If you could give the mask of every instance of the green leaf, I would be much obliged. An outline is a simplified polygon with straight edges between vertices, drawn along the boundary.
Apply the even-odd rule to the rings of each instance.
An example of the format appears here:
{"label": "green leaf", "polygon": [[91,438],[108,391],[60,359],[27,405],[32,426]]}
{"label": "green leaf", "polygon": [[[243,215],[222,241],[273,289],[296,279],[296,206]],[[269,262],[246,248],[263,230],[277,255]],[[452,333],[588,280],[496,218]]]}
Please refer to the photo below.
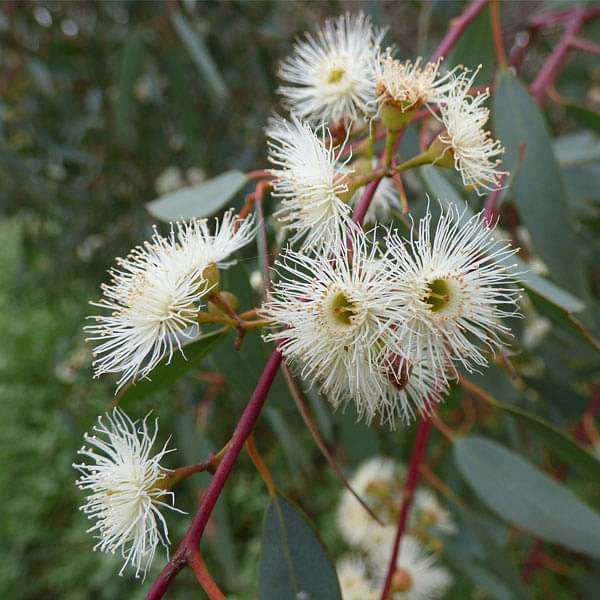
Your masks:
{"label": "green leaf", "polygon": [[583,279],[581,270],[577,268],[577,244],[567,213],[567,201],[559,167],[552,150],[552,142],[542,113],[523,85],[507,71],[502,71],[498,79],[493,104],[493,114],[496,134],[502,141],[506,149],[503,169],[517,173],[511,186],[520,217],[531,235],[534,246],[551,271],[553,278],[575,291],[583,290]]}
{"label": "green leaf", "polygon": [[512,416],[523,421],[533,429],[540,438],[547,442],[547,448],[561,458],[576,470],[582,478],[586,480],[600,481],[600,461],[570,436],[560,429],[538,416],[518,407],[500,402],[494,401],[494,406]]}
{"label": "green leaf", "polygon": [[[533,272],[526,263],[516,256],[512,256],[509,261],[515,264],[518,274],[516,278],[527,290],[556,305],[568,313],[581,311],[585,307],[584,303],[575,296]],[[444,207],[454,204],[461,210],[466,207],[466,203],[456,190],[440,172],[438,168],[431,166],[426,166],[419,169],[428,189],[435,199],[439,199]],[[471,216],[473,212],[468,209],[467,216]]]}
{"label": "green leaf", "polygon": [[341,600],[341,593],[335,569],[313,526],[299,508],[281,495],[277,495],[270,503],[267,509],[263,527],[258,600],[295,600],[299,598],[310,600],[324,598],[328,600]]}
{"label": "green leaf", "polygon": [[225,336],[227,329],[223,328],[204,335],[183,347],[185,357],[178,351],[174,353],[170,361],[164,359],[150,374],[151,379],[143,379],[124,388],[117,397],[120,402],[137,400],[151,395],[167,387],[182,377],[190,370],[198,367],[200,359],[209,354]]}
{"label": "green leaf", "polygon": [[563,485],[552,479],[514,452],[493,441],[477,436],[469,436],[454,442],[454,458],[459,470],[476,493],[489,509],[510,523],[542,539],[600,559],[600,516],[580,500]]}
{"label": "green leaf", "polygon": [[180,219],[199,218],[211,216],[223,208],[247,182],[247,176],[240,171],[232,170],[221,174],[196,186],[183,188],[147,203],[146,207],[152,216],[160,220],[168,222]]}
{"label": "green leaf", "polygon": [[174,27],[197,67],[201,75],[208,84],[208,89],[216,100],[223,101],[229,94],[227,87],[221,75],[200,34],[192,28],[183,14],[177,10],[173,10],[170,15]]}
{"label": "green leaf", "polygon": [[450,67],[457,65],[463,65],[471,69],[476,69],[481,66],[476,85],[487,85],[493,80],[496,60],[489,11],[483,10],[475,19],[461,36],[445,63]]}

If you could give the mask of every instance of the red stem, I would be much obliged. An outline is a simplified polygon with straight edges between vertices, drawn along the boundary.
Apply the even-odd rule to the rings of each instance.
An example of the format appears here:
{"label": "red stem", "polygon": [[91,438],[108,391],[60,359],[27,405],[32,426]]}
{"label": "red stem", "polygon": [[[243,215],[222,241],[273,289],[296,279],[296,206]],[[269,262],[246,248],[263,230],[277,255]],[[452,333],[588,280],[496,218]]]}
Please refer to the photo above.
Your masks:
{"label": "red stem", "polygon": [[506,69],[508,62],[503,39],[500,18],[500,7],[499,0],[492,0],[490,4],[490,13],[492,24],[492,28],[495,50],[499,65],[501,69]]}
{"label": "red stem", "polygon": [[529,28],[537,29],[550,27],[562,22],[570,20],[574,12],[582,9],[583,15],[583,19],[586,21],[600,16],[600,6],[596,5],[587,8],[577,7],[530,17],[528,20]]}
{"label": "red stem", "polygon": [[259,256],[261,259],[263,285],[263,291],[266,297],[271,288],[269,265],[269,258],[266,225],[264,217],[263,203],[266,192],[269,186],[268,182],[260,181],[256,187],[255,198],[255,208],[258,224],[257,244]]}
{"label": "red stem", "polygon": [[282,354],[276,348],[271,355],[251,397],[237,425],[230,441],[229,446],[203,498],[199,508],[186,535],[180,544],[175,554],[158,577],[147,596],[147,600],[158,600],[163,597],[170,583],[190,559],[190,552],[197,548],[207,523],[222,490],[247,439],[253,430],[259,415],[265,402],[282,360]]}
{"label": "red stem", "polygon": [[487,3],[487,0],[474,0],[464,12],[452,22],[451,28],[432,56],[431,61],[434,61],[440,58],[446,57],[448,53],[454,46],[466,28],[475,18]]}
{"label": "red stem", "polygon": [[199,552],[196,548],[190,550],[188,562],[195,574],[198,581],[211,600],[226,600],[225,596],[211,576]]}
{"label": "red stem", "polygon": [[546,91],[553,84],[563,65],[571,48],[571,42],[579,32],[585,20],[585,9],[579,8],[574,10],[563,35],[531,86],[530,90],[532,95],[540,105],[543,103]]}
{"label": "red stem", "polygon": [[506,175],[502,175],[498,184],[498,188],[490,192],[487,197],[484,206],[484,219],[488,227],[492,227],[496,221],[497,215],[497,202],[503,190],[506,177]]}
{"label": "red stem", "polygon": [[420,475],[420,466],[425,456],[432,423],[431,417],[427,416],[420,421],[412,451],[406,479],[404,484],[403,497],[403,502],[401,507],[393,549],[384,586],[381,595],[381,600],[388,600],[393,577],[399,552],[400,544],[403,535],[405,531],[411,506]]}
{"label": "red stem", "polygon": [[596,56],[600,56],[600,44],[591,41],[584,38],[576,37],[571,40],[570,44],[572,48],[576,49],[592,54]]}

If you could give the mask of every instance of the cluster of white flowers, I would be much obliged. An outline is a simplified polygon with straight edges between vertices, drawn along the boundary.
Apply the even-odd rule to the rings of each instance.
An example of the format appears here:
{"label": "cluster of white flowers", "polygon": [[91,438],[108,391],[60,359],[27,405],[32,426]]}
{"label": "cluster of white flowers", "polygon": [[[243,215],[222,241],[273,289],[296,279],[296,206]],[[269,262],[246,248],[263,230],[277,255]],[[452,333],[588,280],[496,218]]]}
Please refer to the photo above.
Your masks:
{"label": "cluster of white flowers", "polygon": [[[457,168],[465,185],[487,190],[496,189],[503,174],[497,169],[502,148],[484,128],[490,114],[483,105],[489,93],[470,94],[475,74],[460,66],[445,72],[443,62],[399,61],[391,48],[381,49],[383,34],[362,13],[329,20],[317,34],[297,43],[293,55],[282,63],[280,74],[285,83],[280,89],[291,114],[289,120],[273,116],[267,128],[270,169],[261,185],[268,186],[280,205],[274,214],[283,226],[279,233],[292,235],[276,262],[277,279],[258,314],[272,324],[264,339],[276,342],[293,369],[325,395],[335,409],[353,403],[360,418],[390,423],[429,414],[443,397],[460,366],[470,371],[486,365],[490,354],[501,348],[511,333],[504,319],[516,314],[519,292],[512,283],[511,246],[496,240],[481,214],[469,217],[452,205],[442,211],[433,228],[430,206],[406,239],[393,229],[376,226],[401,206],[396,186],[400,169],[391,153],[399,129],[409,123],[419,108],[428,108],[443,126],[430,147],[411,164],[430,163]],[[219,270],[231,264],[230,256],[254,238],[253,218],[240,219],[228,210],[212,232],[207,219],[175,222],[166,236],[158,234],[117,262],[96,306],[103,310],[86,329],[94,345],[94,374],[118,373],[117,389],[148,376],[156,366],[199,335],[199,322],[212,321],[207,311],[212,298],[226,313],[219,322],[245,326],[220,295]],[[168,475],[158,462],[168,450],[149,455],[157,434],[116,410],[95,430],[107,439],[85,436],[90,447],[79,451],[95,463],[76,465],[83,474],[78,485],[91,493],[83,509],[97,523],[90,529],[101,538],[96,548],[112,552],[119,550],[138,575],[146,572],[159,543],[168,544],[166,525],[158,507],[169,507]],[[408,538],[401,547],[393,598],[433,598],[450,580],[415,541]],[[401,497],[401,468],[390,461],[377,459],[362,467],[353,485],[385,521],[394,521]],[[351,495],[342,500],[340,525],[347,540],[371,556],[389,546],[390,528],[373,529],[370,518]],[[456,528],[431,492],[417,493],[414,526],[450,533]],[[345,598],[371,598],[366,564],[354,560],[339,566]],[[385,161],[373,157],[374,134],[358,145],[364,156],[355,161],[347,141],[358,132],[373,134],[381,121],[387,131]],[[382,177],[365,218],[375,225],[367,234],[352,220],[352,209],[365,186]],[[251,326],[264,326],[259,318]]]}
{"label": "cluster of white flowers", "polygon": [[110,415],[106,415],[106,425],[100,416],[92,434],[85,434],[84,438],[89,446],[83,446],[77,453],[93,462],[72,465],[82,474],[77,483],[79,488],[90,494],[81,509],[95,524],[87,531],[95,533],[99,541],[93,549],[111,553],[120,552],[124,560],[120,575],[129,564],[134,568],[136,577],[147,572],[159,543],[168,548],[169,541],[167,526],[159,508],[166,508],[177,511],[173,506],[174,494],[162,486],[169,472],[159,464],[161,460],[168,452],[166,443],[158,453],[152,454],[158,431],[157,422],[152,433],[148,428],[147,417],[141,422],[134,422],[122,411],[115,409]]}
{"label": "cluster of white flowers", "polygon": [[[361,464],[351,480],[352,487],[368,505],[383,525],[378,524],[349,491],[344,490],[338,508],[338,525],[343,538],[352,548],[353,554],[343,558],[338,564],[337,570],[344,600],[378,598],[386,576],[395,536],[399,510],[402,500],[402,488],[406,472],[405,467],[389,458],[375,457]],[[408,533],[402,538],[391,589],[393,600],[431,600],[441,597],[452,583],[452,578],[448,570],[437,565],[436,553],[443,547],[443,537],[457,533],[457,526],[448,510],[442,506],[436,496],[427,488],[419,488],[415,494],[409,520]]]}
{"label": "cluster of white flowers", "polygon": [[[280,77],[288,84],[279,89],[291,114],[290,124],[278,117],[267,129],[273,170],[275,195],[282,198],[282,208],[277,214],[283,225],[294,233],[293,242],[305,237],[304,248],[336,242],[346,229],[352,194],[347,195],[349,178],[353,171],[349,152],[345,151],[343,140],[335,140],[328,127],[343,125],[348,134],[367,120],[371,128],[379,116],[390,129],[395,121],[405,125],[417,108],[428,107],[444,127],[434,141],[437,163],[454,165],[466,186],[472,186],[479,193],[498,188],[504,173],[498,170],[499,156],[504,150],[485,128],[490,112],[482,105],[489,96],[487,91],[471,97],[470,92],[476,74],[461,66],[442,72],[443,61],[425,62],[421,59],[401,61],[395,57],[393,48],[381,49],[383,32],[375,28],[367,17],[361,13],[328,20],[315,36],[308,34],[305,41],[298,42],[292,55],[281,64]],[[394,192],[388,179],[385,192]]]}
{"label": "cluster of white flowers", "polygon": [[103,298],[92,304],[110,313],[92,317],[96,324],[85,327],[91,341],[97,342],[94,352],[95,377],[107,373],[120,373],[117,390],[127,383],[147,376],[165,356],[171,358],[175,349],[182,351],[184,342],[198,336],[197,314],[206,306],[205,296],[216,284],[212,267],[227,267],[223,261],[253,238],[254,228],[252,218],[238,223],[232,211],[228,211],[216,228],[215,234],[211,234],[206,219],[174,223],[167,238],[155,233],[151,241],[133,249],[127,257],[117,259],[117,267],[109,271],[111,282],[102,286]]}
{"label": "cluster of white flowers", "polygon": [[443,395],[459,363],[469,370],[487,363],[485,352],[501,348],[510,331],[502,322],[503,317],[515,315],[519,290],[512,285],[511,269],[505,262],[513,253],[508,244],[496,241],[480,214],[468,219],[453,206],[442,212],[434,232],[430,234],[431,214],[430,210],[406,240],[393,230],[386,230],[384,250],[368,235],[352,228],[345,243],[329,249],[330,253],[284,250],[277,264],[279,279],[275,282],[272,296],[263,307],[264,314],[281,328],[265,336],[267,340],[279,340],[281,350],[302,377],[318,387],[336,408],[354,401],[359,416],[370,422],[374,416],[392,424],[398,415],[406,422],[417,413],[428,414]]}

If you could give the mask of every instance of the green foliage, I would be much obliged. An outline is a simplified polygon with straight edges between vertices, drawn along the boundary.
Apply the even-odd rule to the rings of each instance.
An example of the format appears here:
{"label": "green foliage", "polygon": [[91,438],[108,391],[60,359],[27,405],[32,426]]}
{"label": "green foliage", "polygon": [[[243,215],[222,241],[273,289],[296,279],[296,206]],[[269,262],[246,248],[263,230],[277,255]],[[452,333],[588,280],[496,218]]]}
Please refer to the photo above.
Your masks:
{"label": "green foliage", "polygon": [[281,598],[291,598],[304,595],[308,597],[325,597],[334,600],[342,600],[335,571],[315,530],[300,510],[282,496],[278,495],[272,498],[266,513],[263,530],[261,563],[259,581],[259,600],[273,600]]}

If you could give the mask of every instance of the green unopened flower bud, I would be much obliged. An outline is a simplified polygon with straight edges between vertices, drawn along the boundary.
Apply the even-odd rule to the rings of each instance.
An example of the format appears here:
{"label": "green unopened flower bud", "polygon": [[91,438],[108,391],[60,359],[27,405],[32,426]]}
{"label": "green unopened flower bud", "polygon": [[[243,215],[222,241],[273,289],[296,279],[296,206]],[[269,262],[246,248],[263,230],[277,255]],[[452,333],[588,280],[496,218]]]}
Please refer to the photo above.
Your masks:
{"label": "green unopened flower bud", "polygon": [[208,282],[207,290],[211,293],[217,293],[219,290],[219,284],[220,280],[219,271],[218,267],[216,263],[211,263],[206,266],[202,273],[203,279]]}
{"label": "green unopened flower bud", "polygon": [[450,168],[454,168],[454,153],[452,147],[440,140],[439,135],[430,145],[427,151],[433,158],[432,163],[439,167]]}
{"label": "green unopened flower bud", "polygon": [[405,110],[399,105],[393,102],[387,102],[380,108],[380,115],[383,123],[386,128],[391,131],[398,131],[410,123],[417,111],[413,108]]}

